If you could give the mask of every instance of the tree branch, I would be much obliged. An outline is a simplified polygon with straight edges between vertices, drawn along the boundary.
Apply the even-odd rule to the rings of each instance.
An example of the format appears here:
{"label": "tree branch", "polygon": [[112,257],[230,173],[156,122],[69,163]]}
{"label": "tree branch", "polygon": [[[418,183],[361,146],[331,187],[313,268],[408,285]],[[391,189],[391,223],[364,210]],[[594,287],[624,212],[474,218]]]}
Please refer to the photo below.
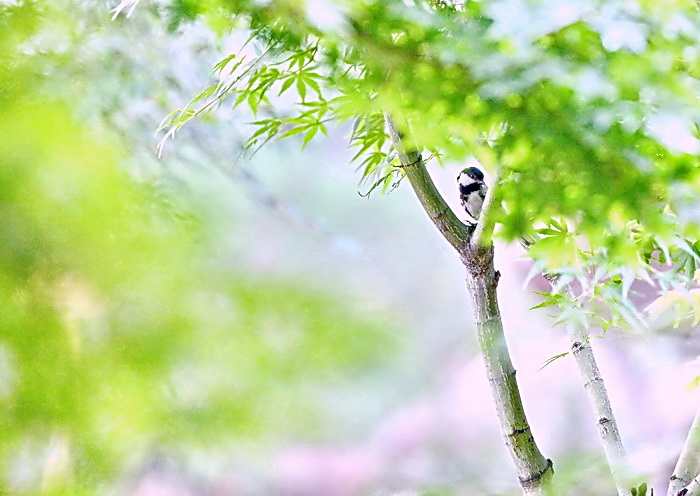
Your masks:
{"label": "tree branch", "polygon": [[463,256],[471,234],[467,226],[460,221],[438,191],[426,169],[420,153],[415,150],[406,151],[402,136],[389,115],[385,114],[386,126],[406,176],[425,211],[446,240]]}
{"label": "tree branch", "polygon": [[[545,495],[553,473],[552,462],[544,458],[535,442],[525,413],[516,379],[516,373],[511,361],[505,338],[496,292],[500,274],[493,267],[493,246],[490,240],[492,229],[481,228],[479,244],[470,243],[472,233],[454,214],[437,190],[428,173],[418,151],[406,149],[400,132],[389,115],[385,114],[387,128],[407,177],[427,214],[446,239],[456,249],[467,270],[466,282],[472,305],[478,338],[498,416],[501,433],[515,467],[524,494],[530,496]],[[488,202],[493,202],[493,191]]]}
{"label": "tree branch", "polygon": [[[629,496],[631,491],[627,483],[628,472],[623,444],[604,381],[600,373],[590,341],[588,329],[584,326],[571,323],[567,323],[566,327],[571,344],[571,350],[580,373],[590,403],[593,408],[599,433],[607,461],[619,496]],[[559,291],[568,298],[573,299],[574,293],[571,284],[567,284]],[[557,276],[549,276],[554,291]]]}
{"label": "tree branch", "polygon": [[491,244],[495,223],[493,212],[498,206],[497,198],[500,181],[503,169],[499,166],[493,181],[487,192],[482,208],[481,214],[473,235],[471,239],[471,244],[473,248],[479,246],[487,246]]}
{"label": "tree branch", "polygon": [[689,489],[686,494],[690,495],[691,491],[691,478],[695,477],[696,481],[700,475],[700,408],[699,408],[690,429],[684,445],[670,480],[667,496],[675,496],[679,494],[682,489]]}
{"label": "tree branch", "polygon": [[[590,403],[593,408],[596,422],[606,458],[609,467],[619,496],[628,496],[632,493],[628,487],[627,480],[628,472],[623,444],[604,381],[600,373],[590,341],[588,329],[584,326],[567,323],[566,328],[571,344],[571,350],[583,382]],[[556,287],[560,277],[557,273],[544,275],[550,284],[553,292],[557,291],[572,300],[576,297],[570,284],[566,284],[560,288]],[[521,238],[521,244],[528,250],[539,238],[538,234],[532,234],[529,239]]]}
{"label": "tree branch", "polygon": [[493,264],[493,244],[470,248],[469,256],[463,259],[467,270],[467,285],[471,299],[479,342],[496,408],[502,435],[517,470],[524,494],[531,495],[541,494],[548,485],[553,473],[551,460],[544,459],[535,442],[524,409],[516,380],[516,373],[511,360],[505,337],[497,299],[497,287],[498,277]]}
{"label": "tree branch", "polygon": [[700,496],[700,474],[698,474],[686,487],[677,492],[674,496]]}

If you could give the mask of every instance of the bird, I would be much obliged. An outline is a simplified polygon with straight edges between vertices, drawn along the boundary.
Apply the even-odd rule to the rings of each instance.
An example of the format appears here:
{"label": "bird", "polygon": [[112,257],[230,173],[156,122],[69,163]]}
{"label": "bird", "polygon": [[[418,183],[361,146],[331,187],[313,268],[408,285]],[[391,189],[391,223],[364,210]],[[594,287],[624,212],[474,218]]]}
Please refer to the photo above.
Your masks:
{"label": "bird", "polygon": [[476,224],[480,215],[486,194],[488,188],[484,182],[484,175],[482,171],[475,167],[470,167],[462,170],[457,177],[460,199],[462,205],[469,217],[468,222],[474,225]]}

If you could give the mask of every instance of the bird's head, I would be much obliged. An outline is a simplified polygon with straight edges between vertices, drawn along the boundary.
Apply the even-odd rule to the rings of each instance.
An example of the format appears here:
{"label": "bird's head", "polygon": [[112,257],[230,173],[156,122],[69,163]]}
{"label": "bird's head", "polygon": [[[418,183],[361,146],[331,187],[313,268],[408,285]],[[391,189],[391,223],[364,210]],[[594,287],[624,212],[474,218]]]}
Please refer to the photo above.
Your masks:
{"label": "bird's head", "polygon": [[470,167],[462,170],[457,178],[459,185],[466,186],[475,183],[484,183],[484,176],[483,172],[479,169],[475,167]]}

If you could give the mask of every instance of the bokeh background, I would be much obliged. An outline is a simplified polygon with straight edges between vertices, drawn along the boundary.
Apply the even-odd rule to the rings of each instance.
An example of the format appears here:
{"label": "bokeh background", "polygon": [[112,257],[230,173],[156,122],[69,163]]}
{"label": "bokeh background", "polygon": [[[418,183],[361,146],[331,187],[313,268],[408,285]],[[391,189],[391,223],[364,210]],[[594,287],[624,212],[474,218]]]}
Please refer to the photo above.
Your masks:
{"label": "bokeh background", "polygon": [[[84,0],[73,2],[1,2],[0,63],[0,365],[2,492],[7,494],[244,495],[323,496],[445,494],[517,494],[517,481],[502,443],[477,346],[460,261],[430,223],[406,184],[386,195],[375,192],[367,198],[346,145],[349,129],[337,128],[300,151],[301,140],[276,141],[252,156],[242,152],[252,116],[227,104],[187,125],[157,153],[159,123],[209,83],[212,66],[246,39],[240,34],[219,38],[204,24],[175,25],[163,4],[143,2],[128,16],[112,17],[114,2]],[[610,495],[615,490],[605,470],[593,417],[573,363],[567,356],[543,368],[546,360],[569,349],[564,328],[553,324],[552,309],[528,310],[548,287],[538,276],[526,281],[532,265],[518,246],[496,245],[501,310],[530,421],[544,455],[553,459],[561,494]],[[669,476],[699,400],[690,383],[699,373],[697,328],[660,319],[645,329],[612,330],[593,342],[633,464],[660,492]],[[454,209],[459,212],[455,178],[464,163],[429,164],[436,183]],[[657,295],[647,292],[638,297],[641,308]]]}

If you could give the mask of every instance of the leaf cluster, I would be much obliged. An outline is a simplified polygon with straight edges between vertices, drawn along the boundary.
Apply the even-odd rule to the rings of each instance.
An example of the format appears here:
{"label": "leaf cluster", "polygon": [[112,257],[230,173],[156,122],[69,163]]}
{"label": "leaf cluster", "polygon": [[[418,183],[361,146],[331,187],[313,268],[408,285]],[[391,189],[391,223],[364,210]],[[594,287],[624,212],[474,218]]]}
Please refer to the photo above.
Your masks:
{"label": "leaf cluster", "polygon": [[[583,10],[562,21],[534,4],[524,14],[533,24],[515,33],[496,3],[418,1],[410,5],[394,0],[355,2],[337,6],[345,21],[340,27],[321,29],[313,25],[302,8],[293,9],[287,1],[273,2],[265,12],[243,2],[228,9],[240,26],[248,29],[259,56],[230,82],[216,85],[214,101],[226,93],[236,95],[234,107],[245,102],[253,113],[269,114],[255,122],[247,147],[253,151],[274,139],[303,135],[302,146],[326,131],[326,123],[353,120],[349,141],[363,181],[387,191],[401,174],[393,165],[382,113],[400,115],[412,128],[404,137],[407,147],[431,150],[453,162],[473,155],[491,172],[500,167],[499,195],[503,205],[493,213],[502,237],[515,240],[536,233],[538,240],[530,250],[536,269],[558,273],[562,285],[577,280],[583,290],[577,305],[565,305],[567,318],[597,321],[604,329],[626,323],[640,325],[642,316],[629,299],[633,280],[642,279],[664,291],[686,289],[697,270],[699,229],[695,213],[700,186],[700,168],[695,153],[700,147],[694,127],[700,119],[697,97],[700,55],[693,45],[693,33],[700,29],[695,10],[679,4],[665,14],[651,4],[635,9],[609,1],[606,17]],[[297,101],[283,105],[279,97],[295,86]],[[614,40],[611,34],[624,23],[630,33],[627,39]],[[664,131],[663,126],[673,126],[679,137]],[[216,69],[228,67],[229,56]],[[176,119],[171,123],[175,128],[183,123]]]}
{"label": "leaf cluster", "polygon": [[[616,21],[630,23],[645,32],[643,48],[610,46],[609,29],[602,18],[580,16],[565,23],[552,17],[520,38],[508,32],[496,8],[471,2],[457,6],[444,2],[416,2],[411,7],[395,1],[365,2],[342,6],[345,23],[339,29],[323,31],[309,23],[303,8],[293,9],[288,2],[273,2],[264,13],[244,2],[229,9],[232,15],[247,28],[262,54],[242,77],[217,91],[236,95],[234,106],[246,102],[254,113],[268,112],[274,115],[254,122],[253,145],[303,133],[303,145],[324,131],[325,118],[339,122],[357,118],[350,142],[357,147],[363,178],[384,167],[387,151],[380,118],[382,110],[399,115],[410,121],[412,141],[456,161],[474,154],[488,169],[500,162],[505,171],[501,194],[506,208],[498,215],[502,235],[511,240],[523,235],[534,225],[555,217],[564,219],[592,245],[605,247],[608,256],[624,263],[635,247],[624,224],[632,219],[651,232],[667,235],[680,229],[686,237],[697,238],[697,229],[688,219],[664,215],[665,208],[681,211],[697,192],[700,173],[695,156],[661,138],[653,128],[654,119],[673,115],[688,128],[699,115],[693,76],[699,61],[692,48],[691,28],[673,28],[669,15],[656,18],[654,8],[632,13],[612,3]],[[281,115],[279,101],[271,99],[271,88],[277,84],[279,95],[295,85],[299,99],[288,115]],[[674,12],[690,26],[697,21],[693,10]],[[546,244],[572,253],[574,247],[549,240]],[[308,90],[314,91],[315,109],[309,109]],[[659,72],[664,59],[669,65]]]}

